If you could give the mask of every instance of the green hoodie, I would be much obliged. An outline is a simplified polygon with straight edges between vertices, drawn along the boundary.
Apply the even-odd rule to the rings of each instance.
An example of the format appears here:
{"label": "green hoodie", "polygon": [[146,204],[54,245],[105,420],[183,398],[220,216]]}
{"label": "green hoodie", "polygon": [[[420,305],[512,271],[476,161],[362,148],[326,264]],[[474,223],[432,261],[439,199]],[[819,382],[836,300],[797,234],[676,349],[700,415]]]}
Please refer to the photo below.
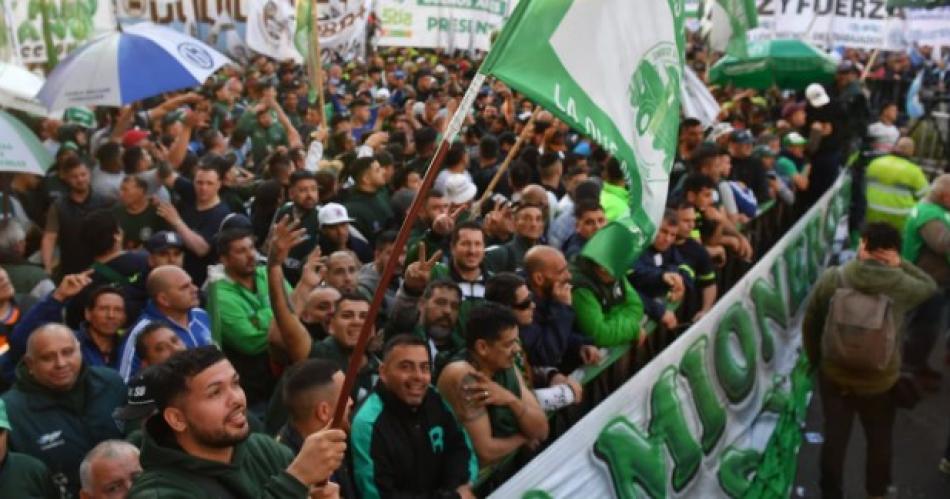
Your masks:
{"label": "green hoodie", "polygon": [[178,446],[164,421],[154,416],[147,424],[140,458],[143,472],[136,480],[129,494],[129,498],[175,498],[220,497],[227,493],[236,498],[308,498],[308,488],[285,471],[294,458],[289,449],[265,435],[253,433],[244,441],[235,445],[231,464],[225,464],[188,455]]}
{"label": "green hoodie", "polygon": [[641,323],[643,316],[643,304],[638,294],[624,277],[609,285],[604,284],[598,279],[586,258],[579,258],[577,264],[571,267],[573,285],[572,300],[578,330],[593,340],[594,344],[600,347],[617,346],[636,342],[640,339]]}
{"label": "green hoodie", "polygon": [[79,465],[85,454],[101,441],[108,439],[121,439],[122,435],[112,417],[112,411],[126,402],[126,387],[117,373],[112,369],[100,367],[83,367],[73,388],[66,392],[53,391],[37,383],[22,361],[17,369],[17,381],[13,388],[3,396],[13,430],[9,434],[9,445],[12,450],[30,455],[40,460],[49,468],[54,480],[76,497],[80,487],[78,471]]}
{"label": "green hoodie", "polygon": [[[860,395],[880,394],[891,388],[899,377],[900,359],[900,346],[903,340],[898,336],[893,356],[886,369],[872,372],[855,371],[835,365],[821,357],[821,341],[830,301],[839,284],[837,269],[833,267],[825,271],[816,284],[806,307],[802,327],[803,340],[806,352],[812,365],[820,367],[823,374],[833,383]],[[906,313],[930,297],[936,290],[936,284],[927,274],[911,263],[903,261],[900,267],[889,267],[872,260],[853,260],[842,267],[843,275],[854,289],[869,294],[885,294],[893,300],[893,315],[901,323]],[[896,324],[900,336],[902,329],[900,323]]]}

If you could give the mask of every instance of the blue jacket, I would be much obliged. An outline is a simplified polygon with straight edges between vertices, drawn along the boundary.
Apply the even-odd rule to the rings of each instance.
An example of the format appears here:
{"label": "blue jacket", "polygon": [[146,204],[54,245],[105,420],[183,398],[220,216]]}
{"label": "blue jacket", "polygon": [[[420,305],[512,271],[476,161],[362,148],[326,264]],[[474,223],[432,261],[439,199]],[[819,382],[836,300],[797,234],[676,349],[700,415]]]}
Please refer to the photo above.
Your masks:
{"label": "blue jacket", "polygon": [[139,368],[141,360],[135,350],[136,337],[149,324],[157,321],[165,324],[176,333],[188,349],[212,344],[212,327],[210,318],[205,310],[195,307],[188,312],[188,329],[183,328],[159,311],[155,305],[150,299],[141,315],[129,332],[120,358],[119,373],[126,382],[136,374]]}
{"label": "blue jacket", "polygon": [[533,324],[520,327],[520,336],[524,350],[531,365],[539,367],[543,366],[562,367],[565,363],[576,364],[579,359],[579,350],[581,346],[591,343],[585,336],[573,330],[575,314],[571,307],[549,299],[543,299],[534,294],[535,307]]}
{"label": "blue jacket", "polygon": [[631,284],[641,296],[647,316],[656,321],[660,320],[666,311],[664,299],[670,287],[663,280],[663,274],[671,272],[679,273],[683,278],[686,289],[692,289],[694,280],[693,272],[674,245],[661,254],[650,246],[645,249],[633,266],[633,271],[628,277]]}
{"label": "blue jacket", "polygon": [[[28,311],[14,329],[9,338],[10,350],[2,367],[4,377],[12,380],[16,366],[19,361],[25,353],[28,339],[31,333],[41,326],[50,323],[63,323],[63,311],[67,304],[54,299],[51,292]],[[113,358],[108,361],[98,347],[92,340],[87,330],[85,322],[74,333],[79,341],[84,365],[107,367],[118,370],[119,362],[119,355],[123,349],[125,337],[116,335],[113,351]]]}

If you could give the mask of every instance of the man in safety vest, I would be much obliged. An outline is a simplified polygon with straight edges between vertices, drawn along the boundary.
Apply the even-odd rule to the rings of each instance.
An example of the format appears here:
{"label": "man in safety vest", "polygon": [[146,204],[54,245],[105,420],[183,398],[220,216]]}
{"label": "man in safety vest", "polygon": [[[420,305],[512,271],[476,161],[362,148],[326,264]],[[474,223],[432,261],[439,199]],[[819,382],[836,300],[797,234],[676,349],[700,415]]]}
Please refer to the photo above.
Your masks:
{"label": "man in safety vest", "polygon": [[866,172],[866,189],[867,203],[866,222],[885,222],[902,231],[912,208],[927,192],[928,182],[920,167],[908,159],[914,152],[914,141],[908,137],[898,139],[892,153],[881,156],[871,161]]}
{"label": "man in safety vest", "polygon": [[913,262],[934,278],[940,290],[911,313],[905,345],[904,366],[912,372],[925,388],[934,389],[939,385],[941,374],[928,366],[927,360],[936,340],[946,328],[945,309],[950,301],[948,294],[950,287],[950,174],[943,174],[934,180],[931,191],[925,199],[913,208],[904,228],[902,254],[905,260]]}

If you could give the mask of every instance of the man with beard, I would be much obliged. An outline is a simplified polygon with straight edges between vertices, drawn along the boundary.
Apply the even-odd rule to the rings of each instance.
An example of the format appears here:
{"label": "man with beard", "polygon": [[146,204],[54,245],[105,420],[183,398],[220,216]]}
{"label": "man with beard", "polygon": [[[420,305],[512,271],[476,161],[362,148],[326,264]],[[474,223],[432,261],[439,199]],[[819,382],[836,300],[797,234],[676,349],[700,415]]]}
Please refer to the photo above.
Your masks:
{"label": "man with beard", "polygon": [[154,394],[158,413],[146,422],[141,457],[143,471],[130,492],[129,498],[174,497],[269,497],[308,498],[312,487],[325,481],[340,465],[344,456],[346,434],[341,430],[327,429],[306,438],[297,456],[268,436],[250,433],[245,396],[237,373],[221,351],[211,345],[178,353],[154,369],[149,388]]}
{"label": "man with beard", "polygon": [[[515,364],[520,348],[517,320],[509,307],[487,301],[473,308],[466,329],[466,354],[464,359],[448,364],[438,378],[438,389],[461,419],[482,465],[495,464],[510,454],[523,448],[534,449],[547,438],[549,429],[547,417],[532,392],[527,386]],[[359,433],[359,425],[354,425],[355,431]]]}
{"label": "man with beard", "polygon": [[274,383],[268,356],[268,333],[273,317],[267,290],[267,273],[265,267],[257,265],[257,254],[252,233],[244,229],[228,229],[217,236],[217,251],[224,268],[224,277],[210,284],[208,290],[208,311],[212,321],[212,336],[231,360],[242,379],[242,385],[252,408],[268,399]]}
{"label": "man with beard", "polygon": [[356,254],[361,263],[367,263],[373,259],[373,250],[367,241],[350,226],[355,220],[350,218],[345,207],[337,203],[328,203],[319,209],[320,244],[321,253],[329,255],[334,252],[349,250]]}
{"label": "man with beard", "polygon": [[388,338],[409,332],[427,342],[433,362],[433,369],[436,376],[446,364],[464,349],[464,340],[459,333],[460,329],[458,321],[463,292],[456,283],[446,278],[436,278],[428,284],[416,308],[403,308],[395,315],[387,326],[386,334]]}
{"label": "man with beard", "polygon": [[355,475],[357,487],[364,498],[385,497],[449,497],[474,498],[470,485],[477,478],[478,464],[469,441],[454,415],[440,395],[431,385],[431,364],[424,339],[399,334],[384,346],[383,362],[379,369],[380,381],[354,417],[352,436]]}
{"label": "man with beard", "polygon": [[[289,414],[288,420],[278,433],[277,441],[285,445],[294,453],[298,454],[305,438],[327,427],[331,423],[339,396],[344,384],[345,374],[333,363],[323,359],[309,359],[291,367],[287,372],[283,388],[279,394]],[[357,497],[351,473],[351,458],[348,452],[343,463],[331,477],[331,481],[340,486],[340,497],[348,499]],[[343,418],[343,430],[349,432],[350,428],[350,415],[353,403],[349,397]]]}
{"label": "man with beard", "polygon": [[320,228],[318,204],[319,200],[318,184],[314,174],[306,170],[299,170],[292,173],[289,180],[289,196],[291,201],[283,205],[277,212],[274,219],[278,221],[288,215],[291,220],[299,222],[300,226],[306,229],[307,238],[303,243],[292,249],[285,265],[284,271],[288,281],[294,284],[298,281],[302,272],[301,268],[311,251],[318,245]]}
{"label": "man with beard", "polygon": [[511,241],[499,246],[492,247],[485,251],[485,265],[495,273],[504,271],[515,272],[520,270],[525,252],[535,245],[540,243],[544,235],[546,218],[542,205],[522,202],[517,204],[514,210],[515,234]]}

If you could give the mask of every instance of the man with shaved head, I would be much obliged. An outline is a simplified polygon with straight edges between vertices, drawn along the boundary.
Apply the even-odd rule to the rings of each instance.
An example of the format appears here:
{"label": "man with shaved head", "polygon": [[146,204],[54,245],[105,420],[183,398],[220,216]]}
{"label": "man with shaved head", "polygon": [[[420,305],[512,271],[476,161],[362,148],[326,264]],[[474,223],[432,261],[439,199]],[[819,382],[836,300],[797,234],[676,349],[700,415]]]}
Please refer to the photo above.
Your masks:
{"label": "man with shaved head", "polygon": [[355,253],[348,250],[336,251],[329,255],[325,280],[326,285],[336,288],[341,294],[354,293],[358,291],[358,273],[361,265]]}
{"label": "man with shaved head", "polygon": [[537,245],[527,251],[524,260],[524,274],[535,305],[532,324],[518,328],[524,350],[533,364],[547,366],[558,367],[561,372],[568,373],[580,364],[596,363],[600,358],[599,352],[586,337],[573,329],[574,319],[571,295],[571,276],[566,259],[559,249],[544,245]]}
{"label": "man with shaved head", "polygon": [[140,360],[134,347],[137,337],[146,326],[154,322],[166,323],[178,336],[188,349],[212,344],[211,323],[209,316],[205,310],[199,308],[198,291],[189,274],[177,266],[165,265],[155,269],[150,273],[146,284],[149,300],[141,315],[129,332],[121,357],[119,370],[120,374],[126,381],[136,374],[140,365]]}
{"label": "man with shaved head", "polygon": [[335,309],[335,303],[340,299],[341,294],[336,288],[327,286],[321,286],[312,290],[308,296],[304,307],[299,316],[301,321],[307,329],[314,341],[318,341],[322,340],[328,336],[328,328]]}
{"label": "man with shaved head", "polygon": [[48,467],[55,483],[72,497],[77,497],[80,486],[78,471],[80,463],[87,452],[103,440],[121,438],[122,434],[112,417],[113,410],[124,404],[126,393],[125,385],[115,371],[104,367],[84,365],[79,343],[72,330],[60,324],[48,324],[36,329],[29,337],[25,355],[17,370],[17,380],[13,388],[3,396],[10,422],[16,431],[10,433],[10,449],[36,457]]}

